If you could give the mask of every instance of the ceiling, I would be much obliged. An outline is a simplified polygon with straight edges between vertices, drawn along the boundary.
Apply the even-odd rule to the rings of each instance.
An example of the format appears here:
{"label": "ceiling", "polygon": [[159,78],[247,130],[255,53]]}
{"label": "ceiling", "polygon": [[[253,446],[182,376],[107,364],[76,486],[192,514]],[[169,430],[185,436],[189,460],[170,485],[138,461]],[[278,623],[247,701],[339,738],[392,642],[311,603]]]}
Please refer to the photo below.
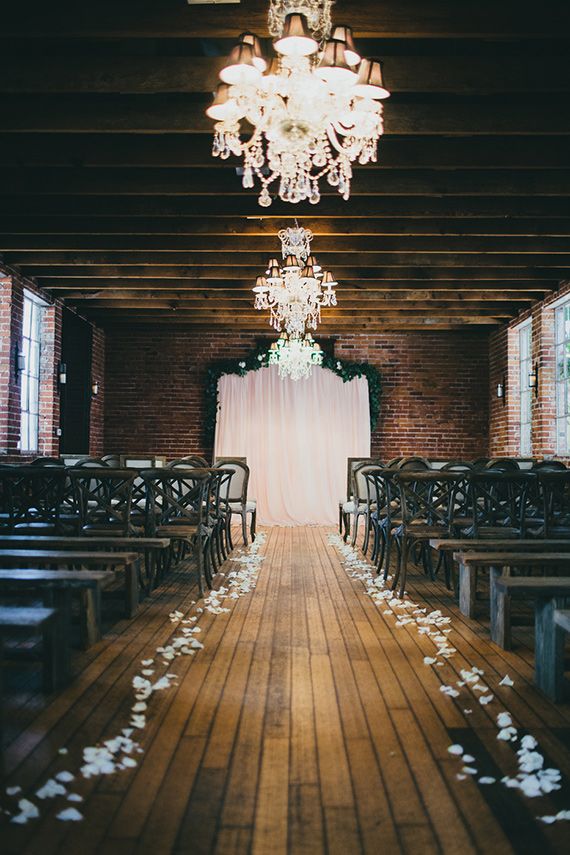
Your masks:
{"label": "ceiling", "polygon": [[5,260],[90,319],[104,325],[129,322],[183,324],[194,327],[267,330],[267,319],[253,310],[251,286],[279,247],[277,232],[295,218],[314,232],[313,251],[339,281],[338,308],[325,311],[320,332],[491,327],[515,316],[570,277],[570,12],[567,2],[420,0],[337,0],[334,22],[352,24],[361,52],[384,57],[386,82],[394,94],[385,104],[385,136],[381,139],[378,164],[356,168],[351,198],[345,203],[331,187],[318,206],[275,203],[268,209],[259,208],[256,191],[242,189],[235,159],[223,163],[210,157],[212,122],[203,114],[225,56],[240,31],[251,29],[266,37],[266,0],[242,0],[240,5],[187,5],[185,0],[99,0],[91,4],[65,0],[52,4],[32,0],[2,9],[0,92],[0,250]]}

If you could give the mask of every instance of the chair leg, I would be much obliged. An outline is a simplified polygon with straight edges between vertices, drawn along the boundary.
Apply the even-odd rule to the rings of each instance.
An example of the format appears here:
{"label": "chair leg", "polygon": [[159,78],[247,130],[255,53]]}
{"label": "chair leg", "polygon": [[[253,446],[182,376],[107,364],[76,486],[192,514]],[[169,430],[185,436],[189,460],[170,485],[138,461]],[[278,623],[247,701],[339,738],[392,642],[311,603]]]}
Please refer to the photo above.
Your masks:
{"label": "chair leg", "polygon": [[244,509],[241,511],[242,529],[242,534],[244,545],[248,546],[247,525],[247,515]]}
{"label": "chair leg", "polygon": [[203,598],[205,593],[204,586],[205,567],[203,543],[199,535],[196,540],[197,567],[198,573],[198,584],[200,597]]}
{"label": "chair leg", "polygon": [[358,527],[360,515],[355,510],[354,517],[353,532],[352,543],[352,547],[355,547],[357,539],[358,533]]}
{"label": "chair leg", "polygon": [[231,510],[228,514],[227,525],[227,540],[229,548],[230,553],[234,548],[231,531],[231,523],[232,515]]}
{"label": "chair leg", "polygon": [[367,553],[369,543],[370,531],[370,515],[368,512],[365,516],[365,520],[364,537],[362,550],[365,556]]}
{"label": "chair leg", "polygon": [[350,514],[343,511],[343,522],[344,530],[343,539],[346,544],[350,535]]}
{"label": "chair leg", "polygon": [[255,540],[256,532],[256,507],[252,512],[251,519],[250,534],[252,542]]}

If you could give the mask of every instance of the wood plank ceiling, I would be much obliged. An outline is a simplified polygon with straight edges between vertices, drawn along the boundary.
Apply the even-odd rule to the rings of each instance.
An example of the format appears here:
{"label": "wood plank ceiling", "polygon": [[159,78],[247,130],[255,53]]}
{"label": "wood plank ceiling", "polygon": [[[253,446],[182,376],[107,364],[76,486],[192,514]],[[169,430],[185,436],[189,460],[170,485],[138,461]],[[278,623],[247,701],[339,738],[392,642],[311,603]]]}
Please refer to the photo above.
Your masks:
{"label": "wood plank ceiling", "polygon": [[220,163],[210,155],[212,122],[203,114],[224,58],[241,30],[252,29],[266,37],[266,0],[242,0],[240,5],[188,6],[184,0],[97,0],[96,4],[62,0],[53,4],[32,0],[2,8],[0,94],[0,250],[5,260],[89,318],[104,325],[117,322],[182,323],[197,327],[267,330],[267,319],[252,308],[252,281],[279,248],[276,232],[296,217],[315,233],[314,252],[339,279],[339,308],[325,312],[321,331],[487,327],[505,322],[570,276],[570,14],[567,2],[420,0],[337,0],[334,21],[351,23],[363,54],[383,56],[391,98],[385,105],[385,135],[381,141],[378,165],[356,168],[351,199],[345,203],[330,187],[318,206],[275,203],[268,209],[259,208],[255,191],[242,190],[236,160]]}

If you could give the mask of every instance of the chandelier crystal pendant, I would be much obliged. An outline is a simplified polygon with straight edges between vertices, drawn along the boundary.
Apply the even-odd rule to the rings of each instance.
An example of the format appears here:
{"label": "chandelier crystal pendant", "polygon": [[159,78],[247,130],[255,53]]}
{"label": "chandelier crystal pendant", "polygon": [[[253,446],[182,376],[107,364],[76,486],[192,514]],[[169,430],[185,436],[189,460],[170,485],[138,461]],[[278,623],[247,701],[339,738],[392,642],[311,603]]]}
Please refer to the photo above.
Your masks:
{"label": "chandelier crystal pendant", "polygon": [[[347,200],[350,194],[353,163],[376,162],[378,141],[383,132],[382,101],[391,94],[384,86],[381,60],[361,58],[355,47],[350,26],[331,26],[331,0],[269,0],[269,30],[275,37],[273,44],[277,57],[270,59],[263,55],[260,39],[252,32],[242,32],[222,71],[212,104],[205,112],[216,121],[212,154],[225,160],[232,154],[243,157],[243,187],[253,188],[256,177],[262,185],[258,200],[263,207],[271,205],[270,185],[278,181],[277,193],[283,201],[298,203],[304,200],[316,205],[320,199],[319,181],[323,178]],[[249,138],[242,142],[241,135],[252,128]]]}
{"label": "chandelier crystal pendant", "polygon": [[265,274],[257,277],[253,291],[255,295],[254,305],[255,309],[270,312],[270,323],[279,333],[283,330],[291,335],[300,336],[308,329],[316,329],[321,319],[321,307],[337,306],[335,287],[338,284],[330,271],[323,271],[315,258],[311,253],[310,245],[313,236],[311,232],[297,225],[293,228],[288,228],[280,231],[279,236],[281,240],[283,261],[281,263],[275,258],[270,259]]}
{"label": "chandelier crystal pendant", "polygon": [[306,379],[311,376],[313,365],[321,366],[323,361],[323,355],[319,344],[315,342],[310,334],[288,336],[284,331],[277,341],[272,343],[269,351],[268,364],[277,364],[279,376],[283,379],[289,377],[294,381],[301,379]]}

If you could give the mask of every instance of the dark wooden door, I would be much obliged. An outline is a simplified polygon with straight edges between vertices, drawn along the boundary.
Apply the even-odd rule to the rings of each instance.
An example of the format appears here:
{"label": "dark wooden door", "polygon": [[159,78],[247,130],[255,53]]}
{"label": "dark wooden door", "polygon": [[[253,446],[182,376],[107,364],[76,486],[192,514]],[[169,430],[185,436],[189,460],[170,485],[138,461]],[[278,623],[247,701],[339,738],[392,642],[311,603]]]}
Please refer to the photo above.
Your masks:
{"label": "dark wooden door", "polygon": [[63,314],[62,341],[62,362],[66,367],[66,383],[60,387],[61,395],[61,421],[62,433],[60,445],[61,453],[89,453],[89,440],[91,393],[92,329],[91,325],[71,311],[64,309]]}

